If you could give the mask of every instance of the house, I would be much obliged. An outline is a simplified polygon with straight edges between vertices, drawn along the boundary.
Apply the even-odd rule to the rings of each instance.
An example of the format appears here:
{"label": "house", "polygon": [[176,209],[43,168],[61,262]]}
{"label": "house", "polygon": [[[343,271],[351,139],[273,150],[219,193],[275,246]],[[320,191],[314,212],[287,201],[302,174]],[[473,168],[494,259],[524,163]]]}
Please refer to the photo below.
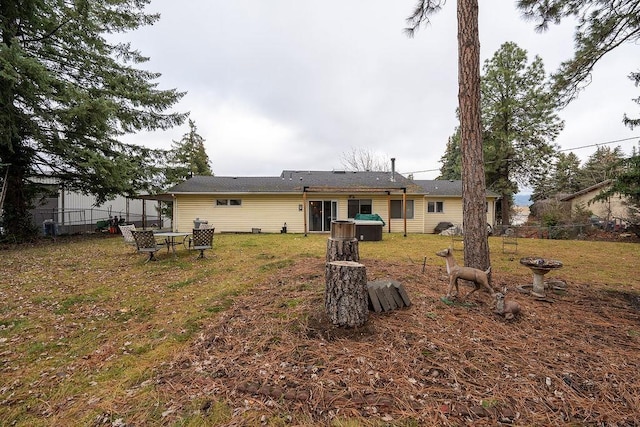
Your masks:
{"label": "house", "polygon": [[101,224],[106,224],[111,218],[120,217],[127,223],[132,223],[138,226],[148,226],[152,224],[162,225],[163,219],[159,214],[159,201],[155,198],[151,200],[144,196],[134,198],[119,196],[102,204],[97,204],[95,197],[69,190],[59,183],[58,179],[49,176],[41,175],[30,178],[31,182],[38,184],[41,188],[42,192],[36,201],[36,206],[31,210],[32,220],[35,227],[42,228],[45,233],[50,230],[45,230],[45,225],[50,226],[54,224],[55,234],[71,234],[94,231]]}
{"label": "house", "polygon": [[625,203],[625,198],[619,195],[614,195],[605,200],[593,201],[594,197],[611,185],[612,180],[606,180],[599,183],[569,195],[563,197],[559,200],[569,204],[573,213],[578,209],[589,210],[595,216],[607,222],[619,220],[628,217],[628,207]]}
{"label": "house", "polygon": [[[263,232],[276,233],[283,231],[298,233],[329,232],[332,220],[352,219],[358,214],[378,214],[385,221],[385,231],[411,233],[433,233],[436,225],[443,220],[462,225],[462,181],[413,181],[396,172],[352,171],[303,171],[285,170],[279,176],[265,177],[241,177],[195,176],[166,191],[173,201],[173,228],[177,231],[188,231],[193,228],[194,220],[205,221],[214,226],[216,232],[248,232],[257,228]],[[494,226],[496,194],[488,193],[487,198],[487,222]]]}

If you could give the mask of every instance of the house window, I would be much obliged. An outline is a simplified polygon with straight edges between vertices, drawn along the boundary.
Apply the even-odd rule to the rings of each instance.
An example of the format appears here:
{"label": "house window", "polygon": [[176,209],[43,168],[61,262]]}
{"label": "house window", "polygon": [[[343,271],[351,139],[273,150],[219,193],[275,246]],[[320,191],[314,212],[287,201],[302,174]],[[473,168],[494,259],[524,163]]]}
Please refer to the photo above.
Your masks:
{"label": "house window", "polygon": [[427,212],[430,213],[443,213],[444,211],[444,202],[440,201],[429,201],[427,205]]}
{"label": "house window", "polygon": [[243,200],[239,199],[216,199],[216,206],[241,206]]}
{"label": "house window", "polygon": [[372,199],[348,199],[348,218],[355,218],[356,214],[360,213],[361,214],[372,214]]}
{"label": "house window", "polygon": [[[403,218],[402,200],[391,200],[391,219],[399,219]],[[413,219],[414,215],[414,200],[406,200],[407,219]]]}

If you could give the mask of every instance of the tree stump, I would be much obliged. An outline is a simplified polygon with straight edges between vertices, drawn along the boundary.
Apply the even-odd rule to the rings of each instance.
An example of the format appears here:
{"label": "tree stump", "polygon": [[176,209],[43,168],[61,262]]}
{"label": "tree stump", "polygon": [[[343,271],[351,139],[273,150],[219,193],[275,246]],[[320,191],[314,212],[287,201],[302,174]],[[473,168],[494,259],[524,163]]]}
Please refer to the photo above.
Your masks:
{"label": "tree stump", "polygon": [[355,221],[335,220],[331,224],[331,237],[327,240],[326,262],[341,261],[350,261],[359,262],[359,257],[358,241],[355,235]]}
{"label": "tree stump", "polygon": [[335,261],[326,263],[325,308],[331,322],[336,326],[357,327],[364,325],[366,323],[368,315],[368,293],[367,286],[366,269],[364,265],[356,262],[348,261]]}
{"label": "tree stump", "polygon": [[348,240],[329,238],[327,242],[326,262],[341,261],[350,261],[357,262],[360,260],[359,255],[359,243],[357,238],[353,238]]}

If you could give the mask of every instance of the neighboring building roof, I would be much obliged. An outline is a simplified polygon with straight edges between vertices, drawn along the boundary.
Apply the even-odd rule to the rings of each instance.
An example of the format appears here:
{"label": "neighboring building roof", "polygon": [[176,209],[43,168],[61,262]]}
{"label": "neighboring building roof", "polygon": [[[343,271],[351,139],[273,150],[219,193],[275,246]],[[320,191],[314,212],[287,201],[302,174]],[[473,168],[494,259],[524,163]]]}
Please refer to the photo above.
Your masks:
{"label": "neighboring building roof", "polygon": [[603,181],[587,188],[581,190],[572,194],[565,196],[559,199],[561,201],[569,201],[575,198],[594,191],[599,190],[611,184],[613,180],[610,179]]}
{"label": "neighboring building roof", "polygon": [[[415,184],[419,185],[424,191],[428,195],[446,197],[462,197],[462,180],[414,180]],[[499,195],[493,191],[487,190],[486,193],[488,197],[499,197]]]}
{"label": "neighboring building roof", "polygon": [[[167,190],[166,193],[180,194],[245,193],[300,193],[304,191],[343,192],[398,192],[405,191],[411,194],[424,194],[440,196],[462,197],[462,181],[436,180],[411,180],[396,172],[392,181],[390,172],[358,171],[306,171],[284,170],[278,177],[240,177],[218,176],[195,176]],[[488,191],[487,196],[492,197],[499,197],[496,193]]]}

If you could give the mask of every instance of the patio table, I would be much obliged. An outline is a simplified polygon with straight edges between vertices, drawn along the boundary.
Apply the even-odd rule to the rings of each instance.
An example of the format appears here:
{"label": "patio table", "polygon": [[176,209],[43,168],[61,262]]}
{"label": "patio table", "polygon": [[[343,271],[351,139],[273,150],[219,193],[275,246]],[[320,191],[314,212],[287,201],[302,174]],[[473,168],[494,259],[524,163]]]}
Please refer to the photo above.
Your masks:
{"label": "patio table", "polygon": [[[184,244],[187,238],[192,233],[186,232],[154,232],[154,236],[163,238],[167,246],[167,251],[169,251],[169,246],[172,249],[174,257],[176,257],[176,251],[175,246],[180,243]],[[182,237],[181,241],[177,242],[176,239]]]}

